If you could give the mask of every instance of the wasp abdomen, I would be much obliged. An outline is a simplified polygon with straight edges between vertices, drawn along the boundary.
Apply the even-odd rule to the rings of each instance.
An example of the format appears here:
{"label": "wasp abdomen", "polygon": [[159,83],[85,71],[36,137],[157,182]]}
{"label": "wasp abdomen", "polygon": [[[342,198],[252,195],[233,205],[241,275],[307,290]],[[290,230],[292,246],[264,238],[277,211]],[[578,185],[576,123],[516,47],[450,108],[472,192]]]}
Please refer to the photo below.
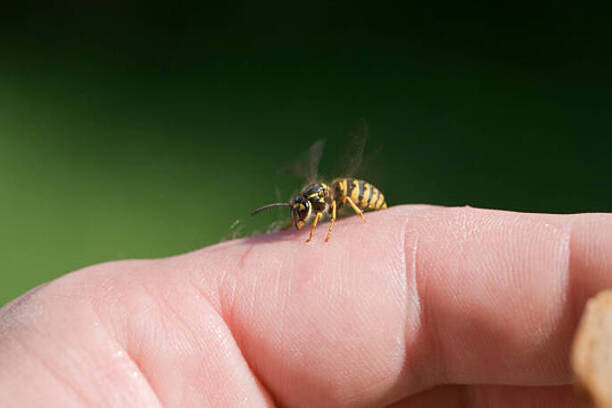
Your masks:
{"label": "wasp abdomen", "polygon": [[332,190],[334,195],[334,199],[340,203],[343,203],[348,196],[361,210],[378,210],[387,208],[387,204],[383,195],[377,187],[365,181],[351,178],[342,178],[335,180],[332,184]]}

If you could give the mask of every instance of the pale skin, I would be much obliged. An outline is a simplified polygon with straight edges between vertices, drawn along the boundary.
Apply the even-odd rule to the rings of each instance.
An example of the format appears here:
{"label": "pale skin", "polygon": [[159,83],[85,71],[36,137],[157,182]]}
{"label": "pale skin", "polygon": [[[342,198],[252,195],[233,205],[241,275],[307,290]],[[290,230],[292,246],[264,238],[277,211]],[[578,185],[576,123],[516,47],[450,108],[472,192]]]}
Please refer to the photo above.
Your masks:
{"label": "pale skin", "polygon": [[367,214],[367,224],[355,216],[337,221],[328,243],[323,242],[327,231],[316,231],[311,243],[304,243],[304,231],[281,232],[259,238],[233,241],[167,259],[113,262],[89,267],[40,286],[0,309],[0,407],[80,406],[162,407],[572,407],[573,403],[568,353],[572,337],[586,300],[600,290],[612,287],[612,214],[555,215],[524,214],[477,209],[403,206]]}

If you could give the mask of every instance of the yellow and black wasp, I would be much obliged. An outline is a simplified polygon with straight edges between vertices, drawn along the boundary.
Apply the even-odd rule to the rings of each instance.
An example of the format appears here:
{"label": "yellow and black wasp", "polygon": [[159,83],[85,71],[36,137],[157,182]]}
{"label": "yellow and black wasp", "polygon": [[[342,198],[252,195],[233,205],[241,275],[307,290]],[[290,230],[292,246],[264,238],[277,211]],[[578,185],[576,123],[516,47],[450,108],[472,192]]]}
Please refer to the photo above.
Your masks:
{"label": "yellow and black wasp", "polygon": [[[363,212],[367,210],[379,210],[387,208],[385,197],[379,189],[369,182],[349,177],[342,177],[334,180],[329,184],[322,181],[309,182],[299,193],[287,202],[280,202],[269,204],[252,211],[251,216],[269,209],[286,206],[290,208],[291,219],[285,228],[289,228],[293,224],[299,231],[308,221],[312,220],[312,224],[307,242],[311,241],[315,229],[319,221],[324,217],[330,217],[331,221],[325,240],[328,241],[337,216],[338,211],[348,204],[356,214],[360,216],[365,223]],[[317,141],[309,151],[310,162],[304,165],[310,168],[310,174],[316,174],[316,170],[323,148],[323,141]],[[303,173],[303,169],[298,168],[297,171]]]}

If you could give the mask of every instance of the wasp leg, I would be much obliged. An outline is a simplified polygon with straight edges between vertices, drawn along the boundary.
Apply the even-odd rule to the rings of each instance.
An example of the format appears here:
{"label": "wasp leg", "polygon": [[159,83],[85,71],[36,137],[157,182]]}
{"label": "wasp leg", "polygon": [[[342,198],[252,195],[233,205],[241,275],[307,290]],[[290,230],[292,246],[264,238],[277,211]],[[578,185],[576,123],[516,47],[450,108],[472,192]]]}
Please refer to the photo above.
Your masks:
{"label": "wasp leg", "polygon": [[336,219],[336,202],[334,199],[331,204],[332,214],[331,218],[331,222],[327,235],[325,239],[325,242],[328,242],[334,223]]}
{"label": "wasp leg", "polygon": [[309,237],[306,241],[307,243],[311,241],[313,234],[314,231],[318,222],[322,216],[323,214],[320,212],[318,212],[315,217],[311,228]]}
{"label": "wasp leg", "polygon": [[282,231],[286,230],[292,226],[293,225],[293,221],[291,219],[288,224],[281,229]]}
{"label": "wasp leg", "polygon": [[363,211],[359,209],[356,205],[350,198],[351,197],[345,197],[346,201],[348,201],[348,202],[352,208],[361,218],[365,223],[366,221],[366,220],[363,214]]}

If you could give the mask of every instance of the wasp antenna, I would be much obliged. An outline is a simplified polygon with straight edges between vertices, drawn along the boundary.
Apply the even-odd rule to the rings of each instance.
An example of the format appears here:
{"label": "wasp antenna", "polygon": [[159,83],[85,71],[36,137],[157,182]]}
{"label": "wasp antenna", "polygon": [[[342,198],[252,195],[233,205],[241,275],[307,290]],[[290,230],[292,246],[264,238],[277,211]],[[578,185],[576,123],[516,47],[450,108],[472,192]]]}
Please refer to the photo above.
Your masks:
{"label": "wasp antenna", "polygon": [[251,215],[255,215],[263,211],[278,207],[289,206],[289,203],[272,203],[274,204],[269,204],[252,211],[251,214]]}

